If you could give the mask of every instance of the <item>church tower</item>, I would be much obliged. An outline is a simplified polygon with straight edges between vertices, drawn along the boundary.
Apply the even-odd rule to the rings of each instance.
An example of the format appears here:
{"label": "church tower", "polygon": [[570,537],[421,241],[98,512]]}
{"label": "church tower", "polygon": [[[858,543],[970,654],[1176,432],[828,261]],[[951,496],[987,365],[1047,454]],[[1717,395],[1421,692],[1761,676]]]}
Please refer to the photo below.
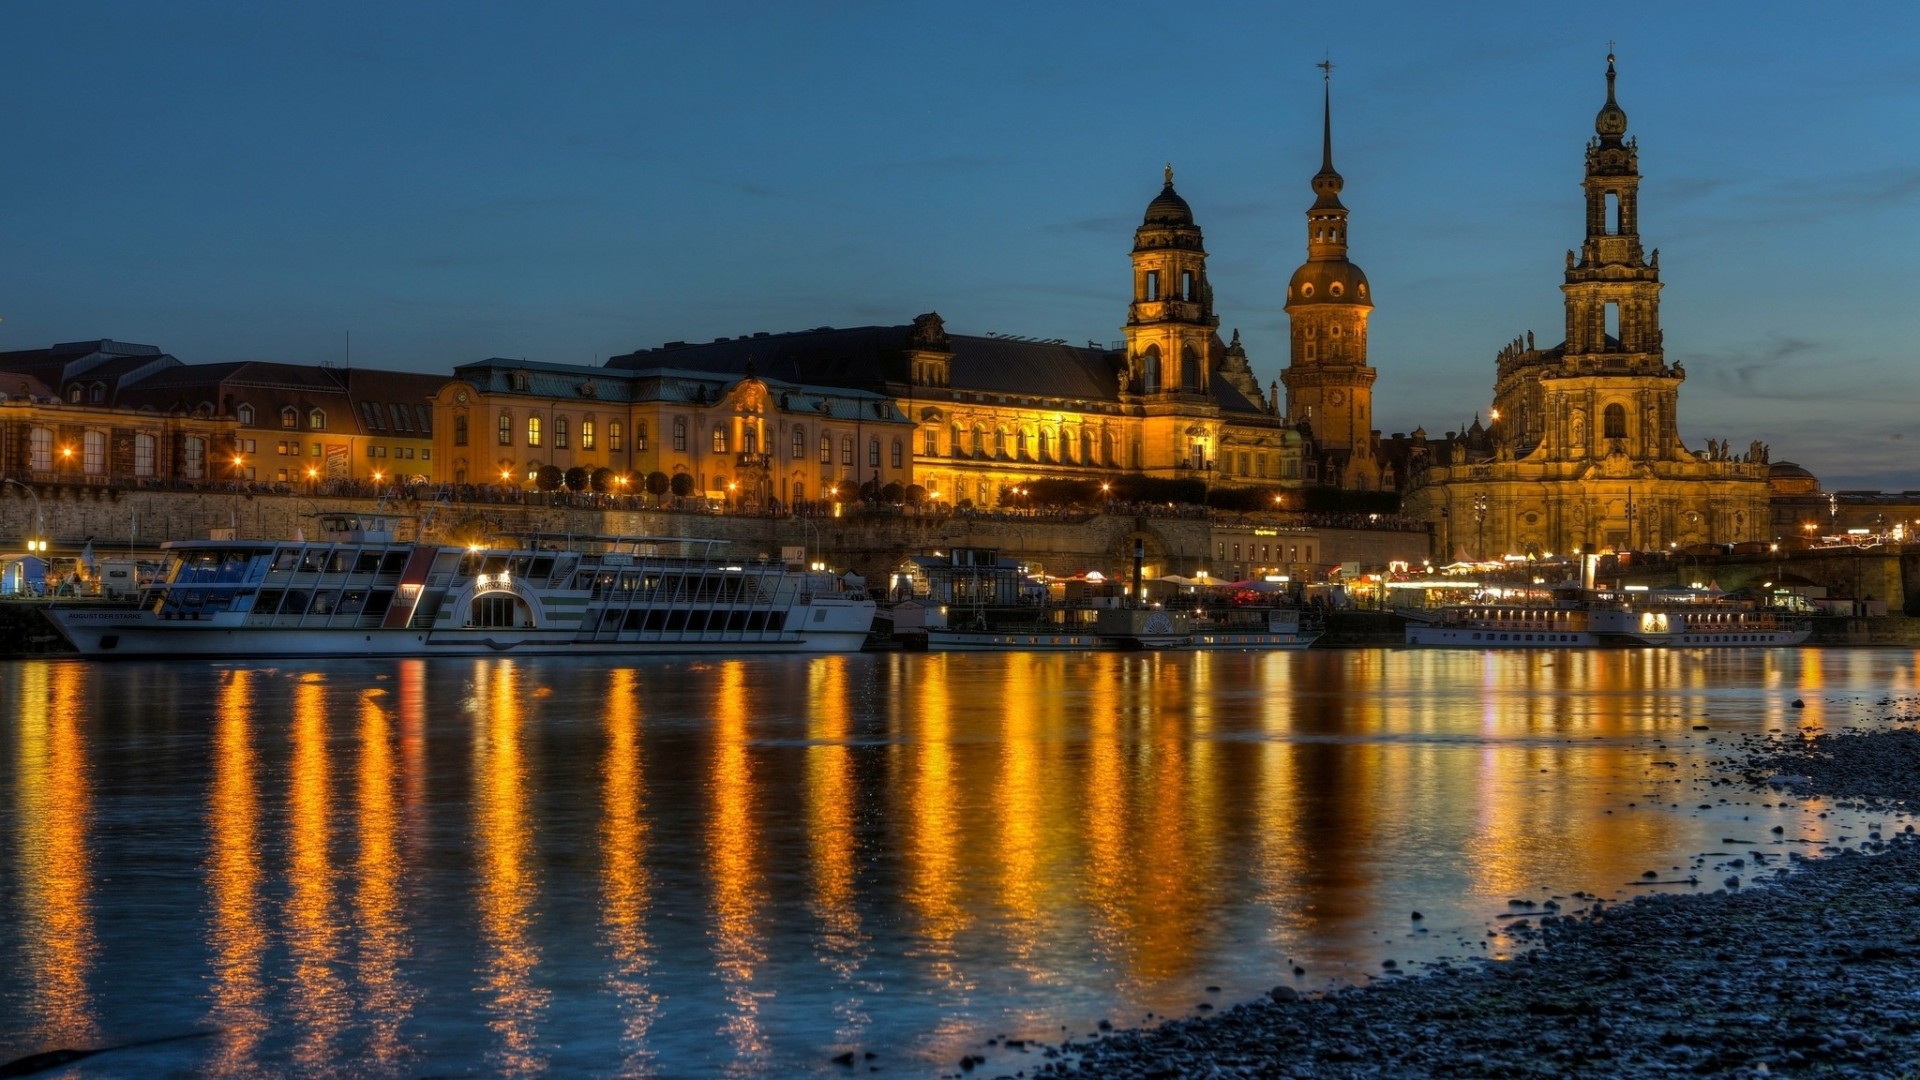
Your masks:
{"label": "church tower", "polygon": [[1212,291],[1206,276],[1206,253],[1189,205],[1174,189],[1172,166],[1167,165],[1163,189],[1149,205],[1132,250],[1133,296],[1124,330],[1127,347],[1127,367],[1123,392],[1150,401],[1185,395],[1206,395],[1211,385],[1211,348],[1219,323],[1213,309]]}
{"label": "church tower", "polygon": [[1373,306],[1365,272],[1348,260],[1347,210],[1339,199],[1345,181],[1332,165],[1329,63],[1321,65],[1327,76],[1323,86],[1323,164],[1311,183],[1317,198],[1308,213],[1308,260],[1292,275],[1285,303],[1291,326],[1290,360],[1281,377],[1287,392],[1286,416],[1290,425],[1307,424],[1322,454],[1321,483],[1353,488],[1372,488],[1377,478],[1372,463],[1371,400],[1376,371],[1367,364],[1367,323]]}

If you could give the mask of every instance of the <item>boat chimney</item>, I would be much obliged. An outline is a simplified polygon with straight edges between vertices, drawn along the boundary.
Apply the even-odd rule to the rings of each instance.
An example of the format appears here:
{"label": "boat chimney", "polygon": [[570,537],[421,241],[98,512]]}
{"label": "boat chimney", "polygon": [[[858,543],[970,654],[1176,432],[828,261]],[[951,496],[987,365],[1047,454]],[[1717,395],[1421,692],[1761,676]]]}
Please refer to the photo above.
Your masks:
{"label": "boat chimney", "polygon": [[1135,607],[1146,607],[1143,589],[1144,538],[1136,538],[1134,543],[1133,560],[1133,573],[1132,578],[1134,603]]}

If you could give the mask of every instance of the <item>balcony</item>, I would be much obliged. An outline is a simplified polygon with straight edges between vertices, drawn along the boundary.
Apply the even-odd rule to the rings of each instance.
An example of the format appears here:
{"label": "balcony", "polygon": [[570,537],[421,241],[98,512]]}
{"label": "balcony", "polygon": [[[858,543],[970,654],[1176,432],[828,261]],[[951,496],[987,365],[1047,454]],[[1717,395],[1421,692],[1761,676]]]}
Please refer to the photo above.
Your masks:
{"label": "balcony", "polygon": [[736,469],[766,469],[770,467],[772,455],[768,453],[755,453],[744,452],[736,454]]}

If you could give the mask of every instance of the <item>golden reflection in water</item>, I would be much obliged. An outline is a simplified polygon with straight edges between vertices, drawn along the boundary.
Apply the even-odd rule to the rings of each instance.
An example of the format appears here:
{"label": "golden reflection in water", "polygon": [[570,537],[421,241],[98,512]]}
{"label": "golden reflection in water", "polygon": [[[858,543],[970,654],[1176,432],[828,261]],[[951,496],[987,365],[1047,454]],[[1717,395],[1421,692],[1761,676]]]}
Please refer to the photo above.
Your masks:
{"label": "golden reflection in water", "polygon": [[[904,855],[904,900],[913,921],[908,955],[920,966],[927,981],[939,990],[942,1003],[960,1001],[973,989],[973,981],[959,963],[956,939],[969,927],[973,916],[961,899],[964,875],[957,846],[963,826],[958,808],[959,788],[954,757],[954,715],[949,666],[956,662],[955,654],[931,654],[920,668],[908,699],[912,702],[898,726],[905,737],[897,750],[903,775],[893,787],[900,791],[905,811],[898,816],[904,832],[890,840]],[[933,1037],[947,1037],[970,1030],[955,1010],[946,1009]]]}
{"label": "golden reflection in water", "polygon": [[655,954],[647,923],[653,900],[653,884],[647,862],[651,837],[648,797],[641,753],[639,703],[642,692],[636,670],[624,667],[610,673],[605,717],[606,747],[603,763],[602,880],[602,935],[612,961],[609,984],[617,1000],[622,1018],[623,1075],[643,1075],[653,1071],[657,1055],[648,1045],[649,1034],[659,1017],[661,995],[651,987]]}
{"label": "golden reflection in water", "polygon": [[1641,877],[1647,851],[1672,847],[1685,827],[1681,818],[1648,808],[1680,799],[1684,777],[1657,764],[1661,738],[1686,738],[1698,716],[1698,701],[1687,691],[1699,659],[1677,650],[1568,650],[1527,665],[1499,653],[1480,654],[1483,746],[1472,774],[1448,778],[1449,798],[1471,796],[1479,809],[1465,842],[1472,891],[1489,898],[1538,897],[1542,883],[1584,879],[1625,884]]}
{"label": "golden reflection in water", "polygon": [[1124,710],[1125,694],[1107,670],[1116,659],[1103,653],[1091,658],[1087,681],[1087,759],[1080,827],[1086,838],[1089,890],[1086,900],[1092,917],[1091,934],[1104,967],[1117,972],[1131,969],[1137,940],[1135,918],[1130,898],[1137,885],[1129,859],[1129,822],[1134,814],[1134,792],[1128,783],[1126,746],[1131,736]]}
{"label": "golden reflection in water", "polygon": [[1208,925],[1200,907],[1204,868],[1197,859],[1206,833],[1220,824],[1202,816],[1199,809],[1212,801],[1208,793],[1213,777],[1197,772],[1199,744],[1190,731],[1190,691],[1179,667],[1159,656],[1127,657],[1123,662],[1141,664],[1150,703],[1145,730],[1138,734],[1141,758],[1131,777],[1138,790],[1134,834],[1127,846],[1138,861],[1130,870],[1136,882],[1135,968],[1145,981],[1160,982],[1187,970],[1199,935]]}
{"label": "golden reflection in water", "polygon": [[522,672],[512,660],[490,660],[476,665],[476,714],[473,734],[474,826],[478,859],[477,904],[482,950],[481,990],[488,1026],[497,1039],[487,1054],[488,1065],[501,1075],[523,1075],[544,1071],[548,1061],[538,1048],[537,1024],[550,1000],[550,992],[533,985],[532,978],[541,957],[530,926],[538,898],[539,883],[532,869],[532,830],[524,797],[528,779],[520,745],[524,724]]}
{"label": "golden reflection in water", "polygon": [[746,681],[747,665],[731,660],[701,672],[715,671],[713,747],[707,785],[711,802],[707,843],[713,894],[713,947],[716,970],[724,987],[729,1009],[720,1031],[733,1045],[735,1057],[727,1069],[731,1075],[758,1075],[764,1071],[771,1044],[761,1020],[761,999],[772,993],[754,986],[760,967],[766,960],[765,946],[758,933],[758,919],[766,907],[762,843],[756,820],[756,787],[749,745],[750,703],[755,696]]}
{"label": "golden reflection in water", "polygon": [[85,701],[86,683],[76,665],[41,662],[18,665],[14,687],[19,699],[11,704],[19,725],[15,819],[18,831],[16,865],[21,885],[21,932],[28,970],[13,977],[31,981],[35,1041],[48,1045],[88,1045],[97,1042],[99,1021],[89,982],[99,949],[93,919],[89,834],[93,807],[84,718],[91,705]]}
{"label": "golden reflection in water", "polygon": [[209,1025],[223,1032],[214,1073],[232,1075],[254,1071],[253,1056],[270,1022],[265,1007],[267,989],[262,972],[269,936],[262,911],[263,868],[256,755],[251,734],[257,672],[236,669],[221,672],[215,707],[208,815],[209,847],[205,871],[211,906],[208,944],[213,970]]}
{"label": "golden reflection in water", "polygon": [[1059,705],[1072,697],[1062,675],[1066,668],[1063,658],[1052,654],[1018,654],[1008,657],[1003,692],[1008,706],[1000,716],[998,775],[991,804],[998,817],[998,837],[994,848],[1004,940],[1011,965],[1031,980],[1044,981],[1047,976],[1045,952],[1054,944],[1059,901],[1055,888],[1069,880],[1069,872],[1061,863],[1061,849],[1072,842],[1072,798],[1062,784],[1064,764],[1055,753],[1065,742],[1056,735],[1066,720]]}
{"label": "golden reflection in water", "polygon": [[294,688],[292,707],[292,740],[289,783],[288,890],[286,930],[293,980],[288,1002],[300,1030],[294,1059],[312,1070],[331,1066],[338,1056],[335,1042],[347,1024],[350,1002],[339,969],[342,963],[341,924],[335,909],[336,871],[331,859],[330,836],[333,797],[328,742],[327,686],[321,675],[303,675]]}
{"label": "golden reflection in water", "polygon": [[810,664],[807,715],[809,724],[805,785],[812,915],[818,928],[817,947],[820,961],[833,975],[837,988],[833,1007],[837,1023],[833,1041],[842,1046],[856,1045],[871,1022],[857,979],[870,952],[857,905],[857,784],[853,749],[847,744],[853,735],[846,666],[837,660],[818,660]]}
{"label": "golden reflection in water", "polygon": [[377,1064],[392,1065],[406,1052],[401,1030],[411,1014],[414,991],[404,977],[404,964],[412,953],[402,901],[403,856],[399,849],[400,821],[396,796],[394,731],[391,718],[382,705],[383,690],[368,689],[360,697],[360,752],[358,790],[360,842],[355,910],[357,915],[359,1002],[370,1027],[366,1051]]}

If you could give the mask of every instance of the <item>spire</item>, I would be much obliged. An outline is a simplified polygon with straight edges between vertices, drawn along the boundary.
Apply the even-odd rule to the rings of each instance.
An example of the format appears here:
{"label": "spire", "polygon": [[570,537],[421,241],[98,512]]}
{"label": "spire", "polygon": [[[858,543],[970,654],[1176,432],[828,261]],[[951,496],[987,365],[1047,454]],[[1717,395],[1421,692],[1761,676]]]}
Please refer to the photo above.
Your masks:
{"label": "spire", "polygon": [[1610,41],[1606,74],[1607,86],[1607,100],[1596,117],[1595,128],[1603,144],[1614,145],[1619,143],[1627,128],[1627,116],[1616,100],[1615,91],[1616,75],[1615,58]]}
{"label": "spire", "polygon": [[1319,198],[1316,208],[1332,208],[1341,206],[1337,197],[1343,188],[1343,179],[1333,166],[1332,155],[1330,104],[1330,74],[1333,67],[1329,59],[1315,65],[1323,70],[1323,162],[1320,172],[1313,178],[1312,186]]}

